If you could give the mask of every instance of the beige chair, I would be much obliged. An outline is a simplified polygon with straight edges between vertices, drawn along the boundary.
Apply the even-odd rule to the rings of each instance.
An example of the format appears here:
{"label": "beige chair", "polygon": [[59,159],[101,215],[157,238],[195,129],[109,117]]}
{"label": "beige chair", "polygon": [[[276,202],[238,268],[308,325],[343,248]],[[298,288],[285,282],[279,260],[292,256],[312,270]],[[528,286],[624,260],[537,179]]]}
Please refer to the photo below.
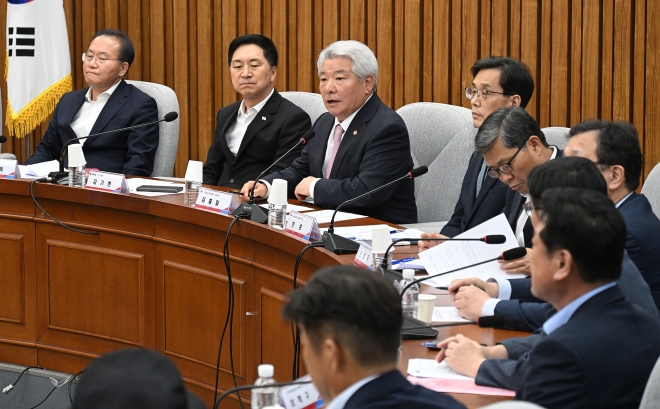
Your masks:
{"label": "beige chair", "polygon": [[317,118],[327,111],[323,102],[322,96],[320,94],[305,92],[288,91],[284,92],[279,92],[281,96],[287,99],[305,111],[310,117],[310,118],[313,125]]}
{"label": "beige chair", "polygon": [[564,149],[567,143],[570,128],[562,127],[549,127],[541,129],[546,137],[547,142],[551,145],[555,145],[560,149]]}
{"label": "beige chair", "polygon": [[660,217],[660,163],[657,163],[645,180],[642,188],[641,193],[645,195],[649,201],[656,216]]}

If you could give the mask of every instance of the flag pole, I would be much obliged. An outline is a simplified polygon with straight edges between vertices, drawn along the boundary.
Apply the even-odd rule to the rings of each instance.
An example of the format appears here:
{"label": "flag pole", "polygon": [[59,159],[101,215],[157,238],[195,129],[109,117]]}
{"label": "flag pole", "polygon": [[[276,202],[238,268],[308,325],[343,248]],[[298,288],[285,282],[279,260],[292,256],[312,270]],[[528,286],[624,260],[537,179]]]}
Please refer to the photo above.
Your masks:
{"label": "flag pole", "polygon": [[25,137],[25,143],[26,155],[25,160],[27,160],[30,156],[30,134],[27,134]]}

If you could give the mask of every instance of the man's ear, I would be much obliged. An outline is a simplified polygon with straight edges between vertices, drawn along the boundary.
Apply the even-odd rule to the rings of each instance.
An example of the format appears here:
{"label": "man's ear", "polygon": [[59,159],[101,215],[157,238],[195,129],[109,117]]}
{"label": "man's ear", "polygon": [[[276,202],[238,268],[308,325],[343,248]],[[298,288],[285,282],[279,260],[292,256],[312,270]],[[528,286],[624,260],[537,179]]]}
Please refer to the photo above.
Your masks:
{"label": "man's ear", "polygon": [[511,97],[511,105],[515,107],[520,107],[521,105],[521,97],[518,95],[516,94]]}
{"label": "man's ear", "polygon": [[329,337],[324,340],[322,344],[322,348],[321,352],[324,360],[331,370],[336,373],[340,373],[345,366],[345,351],[337,341]]}
{"label": "man's ear", "polygon": [[555,268],[553,275],[554,281],[560,282],[564,281],[569,278],[571,273],[573,270],[573,261],[571,253],[567,249],[562,249],[554,252],[551,257],[552,262]]}
{"label": "man's ear", "polygon": [[607,180],[608,187],[610,190],[614,190],[618,189],[621,185],[625,184],[625,169],[620,165],[611,165],[609,171],[610,169],[610,175],[609,180]]}

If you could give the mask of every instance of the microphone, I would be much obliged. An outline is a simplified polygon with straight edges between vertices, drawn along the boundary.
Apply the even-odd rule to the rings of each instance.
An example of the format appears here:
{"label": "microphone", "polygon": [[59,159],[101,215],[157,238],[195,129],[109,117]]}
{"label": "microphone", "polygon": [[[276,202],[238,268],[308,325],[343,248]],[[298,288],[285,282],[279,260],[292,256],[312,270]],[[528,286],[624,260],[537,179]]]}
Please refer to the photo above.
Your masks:
{"label": "microphone", "polygon": [[262,208],[255,204],[254,193],[257,184],[265,174],[291,152],[296,148],[302,144],[305,145],[315,136],[315,131],[311,129],[301,137],[299,141],[280,157],[277,159],[256,178],[249,194],[249,201],[246,203],[242,203],[231,215],[246,214],[250,217],[250,220],[260,223],[267,223],[268,217]]}
{"label": "microphone", "polygon": [[302,381],[298,380],[298,381],[287,382],[275,383],[264,385],[248,385],[244,386],[236,387],[229,389],[222,394],[215,403],[213,408],[216,409],[219,407],[221,401],[228,395],[232,393],[237,392],[244,390],[248,390],[273,387],[280,388],[285,386],[298,385],[308,384],[312,382],[311,380],[307,381]]}
{"label": "microphone", "polygon": [[506,321],[504,317],[497,315],[492,316],[485,316],[479,317],[477,321],[477,325],[482,328],[500,328],[504,326]]}
{"label": "microphone", "polygon": [[506,242],[506,237],[503,235],[488,235],[481,238],[429,238],[425,239],[413,238],[403,238],[395,240],[388,247],[383,258],[380,268],[384,270],[387,270],[388,255],[392,247],[397,243],[405,241],[417,241],[421,240],[426,241],[480,241],[484,242],[488,244],[502,244]]}
{"label": "microphone", "polygon": [[0,135],[0,143],[5,143],[7,141],[7,137],[5,136]]}
{"label": "microphone", "polygon": [[59,158],[59,171],[49,173],[47,180],[52,183],[58,183],[62,180],[68,177],[68,173],[64,172],[64,164],[63,160],[66,148],[74,142],[107,134],[119,132],[138,128],[155,124],[162,122],[169,122],[174,121],[178,116],[178,112],[173,111],[166,114],[162,119],[148,123],[102,132],[95,134],[70,139],[62,147]]}
{"label": "microphone", "polygon": [[[431,275],[412,281],[401,290],[401,299],[402,300],[406,290],[415,284],[437,277],[498,260],[508,261],[520,258],[526,255],[526,249],[523,247],[517,247],[505,251],[498,257],[451,270],[446,272],[435,275]],[[404,316],[404,320],[401,331],[402,339],[411,339],[434,338],[439,334],[428,324],[422,321],[406,316]]]}
{"label": "microphone", "polygon": [[413,179],[428,172],[428,166],[421,166],[414,169],[403,176],[381,186],[356,197],[348,200],[340,204],[335,210],[332,216],[328,229],[323,235],[324,248],[337,254],[344,254],[357,253],[360,245],[356,242],[338,235],[334,234],[334,220],[337,213],[342,207],[388,187],[403,180],[408,178]]}

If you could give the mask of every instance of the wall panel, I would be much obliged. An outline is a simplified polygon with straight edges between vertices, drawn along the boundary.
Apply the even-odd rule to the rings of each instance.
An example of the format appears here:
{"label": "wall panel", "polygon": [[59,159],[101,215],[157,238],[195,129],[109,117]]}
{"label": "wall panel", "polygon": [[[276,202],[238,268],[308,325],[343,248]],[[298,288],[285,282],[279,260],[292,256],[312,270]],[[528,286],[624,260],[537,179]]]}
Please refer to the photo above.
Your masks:
{"label": "wall panel", "polygon": [[[381,98],[394,109],[411,102],[430,101],[469,106],[462,89],[471,83],[470,67],[476,59],[492,54],[507,54],[520,59],[530,68],[537,84],[535,95],[527,108],[543,126],[569,126],[587,118],[623,119],[633,122],[638,128],[645,155],[645,175],[660,158],[660,140],[653,134],[660,126],[657,98],[652,94],[658,84],[660,58],[655,51],[660,43],[660,30],[655,22],[660,6],[650,0],[225,0],[63,0],[67,18],[75,87],[84,87],[80,57],[94,31],[107,26],[118,27],[128,32],[135,42],[137,54],[128,79],[165,83],[176,91],[181,109],[181,136],[175,170],[176,176],[183,176],[188,159],[204,160],[213,137],[216,111],[221,107],[237,100],[226,65],[227,45],[235,36],[249,32],[260,32],[272,37],[281,52],[276,89],[318,92],[315,63],[319,51],[332,41],[351,38],[364,41],[376,52],[380,67],[378,90]],[[26,156],[24,139],[10,138],[2,150],[13,152],[22,160]],[[31,151],[40,140],[46,126],[42,125],[30,135]],[[6,6],[0,8],[0,28],[5,30]],[[1,84],[2,92],[6,96],[6,84]]]}

